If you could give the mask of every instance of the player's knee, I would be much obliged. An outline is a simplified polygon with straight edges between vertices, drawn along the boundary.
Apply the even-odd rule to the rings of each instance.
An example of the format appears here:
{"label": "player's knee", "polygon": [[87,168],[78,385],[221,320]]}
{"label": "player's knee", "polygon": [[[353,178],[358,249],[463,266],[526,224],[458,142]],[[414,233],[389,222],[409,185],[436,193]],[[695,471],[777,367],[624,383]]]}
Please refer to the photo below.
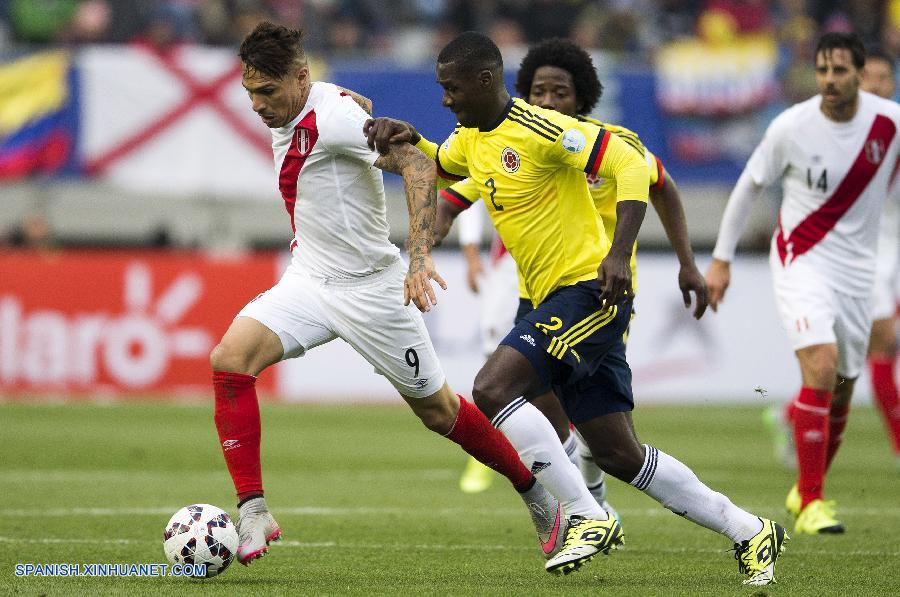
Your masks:
{"label": "player's knee", "polygon": [[817,388],[830,389],[834,383],[837,375],[837,362],[836,353],[830,350],[822,349],[807,353],[801,361],[802,370],[805,385],[810,385]]}
{"label": "player's knee", "polygon": [[[479,373],[475,381],[473,388],[472,397],[476,406],[490,419],[505,406],[504,399],[506,398],[501,388],[497,384],[492,382],[486,375]],[[505,402],[508,403],[508,398]]]}
{"label": "player's knee", "polygon": [[250,374],[250,364],[248,355],[244,354],[240,351],[234,349],[228,344],[224,342],[220,342],[213,349],[210,354],[210,363],[213,371],[223,371],[237,373]]}

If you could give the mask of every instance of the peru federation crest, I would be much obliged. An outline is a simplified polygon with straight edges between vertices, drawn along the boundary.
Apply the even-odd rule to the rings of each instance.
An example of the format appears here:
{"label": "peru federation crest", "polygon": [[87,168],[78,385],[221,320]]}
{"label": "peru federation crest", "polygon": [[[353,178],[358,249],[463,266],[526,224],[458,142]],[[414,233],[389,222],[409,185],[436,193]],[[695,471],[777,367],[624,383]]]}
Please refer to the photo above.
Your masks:
{"label": "peru federation crest", "polygon": [[297,130],[296,143],[297,149],[301,157],[308,156],[311,151],[311,147],[309,130],[305,128],[301,128]]}
{"label": "peru federation crest", "polygon": [[867,141],[865,145],[865,153],[869,162],[875,165],[880,164],[885,154],[885,145],[882,139],[875,138]]}
{"label": "peru federation crest", "polygon": [[501,164],[505,171],[509,173],[514,173],[520,168],[520,158],[517,152],[513,148],[507,147],[503,149],[501,156]]}

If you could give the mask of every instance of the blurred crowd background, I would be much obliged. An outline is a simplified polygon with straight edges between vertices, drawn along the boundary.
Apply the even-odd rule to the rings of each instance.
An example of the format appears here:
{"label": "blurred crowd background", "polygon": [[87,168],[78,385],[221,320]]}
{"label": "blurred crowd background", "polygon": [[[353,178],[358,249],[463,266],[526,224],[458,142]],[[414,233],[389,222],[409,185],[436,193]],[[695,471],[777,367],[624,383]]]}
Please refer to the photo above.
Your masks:
{"label": "blurred crowd background", "polygon": [[[15,197],[0,220],[0,242],[17,246],[58,233],[64,245],[194,246],[214,242],[242,247],[281,247],[283,210],[274,200],[256,222],[270,222],[267,229],[246,230],[237,203],[225,201],[221,190],[183,186],[184,201],[175,210],[168,202],[148,215],[145,195],[135,198],[132,173],[114,177],[91,165],[93,146],[114,141],[95,142],[92,126],[113,130],[118,121],[92,125],[91,113],[129,110],[135,93],[146,95],[145,113],[167,100],[154,91],[130,90],[112,108],[108,103],[117,90],[92,90],[86,74],[103,67],[129,79],[144,78],[147,89],[180,85],[193,94],[184,76],[167,81],[148,76],[152,63],[112,67],[112,61],[96,56],[116,54],[115,48],[141,49],[159,57],[183,55],[186,49],[209,48],[231,58],[244,35],[263,19],[304,29],[306,48],[317,66],[312,74],[352,87],[376,100],[376,111],[436,125],[426,132],[443,135],[446,118],[437,104],[431,71],[437,51],[458,33],[473,29],[488,33],[502,49],[508,70],[514,71],[529,44],[551,36],[569,37],[592,52],[606,90],[595,116],[633,128],[683,185],[698,248],[709,248],[728,190],[771,117],[786,106],[816,94],[811,55],[818,37],[826,31],[857,31],[867,45],[900,55],[900,0],[264,0],[0,0],[0,65],[9,75],[0,79],[0,137],[0,189]],[[63,155],[58,142],[48,154],[46,138],[28,137],[31,148],[21,149],[30,122],[46,118],[45,112],[12,118],[17,124],[4,127],[4,114],[19,113],[30,101],[27,89],[12,92],[21,76],[11,65],[56,50],[66,50],[73,65],[67,91],[79,104],[64,135],[70,138],[67,157],[48,168],[46,155]],[[87,198],[109,195],[110,190],[118,196],[118,208],[148,222],[138,230],[109,218],[109,208],[99,209],[93,226],[72,227]],[[761,206],[744,247],[763,251],[771,232],[776,196],[771,205]],[[201,194],[207,221],[211,204],[219,215],[204,230],[186,231],[184,210]],[[643,234],[644,247],[665,247],[661,228],[650,220]],[[183,69],[216,70],[195,54],[173,60]],[[393,92],[396,85],[413,89],[401,102]],[[230,233],[211,235],[209,229],[226,227],[232,222]],[[70,176],[65,186],[54,185],[61,173]],[[121,126],[141,129],[126,117]],[[160,190],[152,182],[137,191]],[[392,227],[401,242],[402,223]],[[264,130],[255,130],[258,140],[267,138]],[[402,202],[394,215],[404,218]],[[383,82],[403,75],[402,83]],[[245,109],[237,97],[235,113]]]}
{"label": "blurred crowd background", "polygon": [[436,0],[0,0],[0,48],[9,49],[49,44],[149,43],[164,47],[179,43],[235,46],[259,20],[268,19],[305,30],[308,50],[333,58],[379,58],[428,61],[450,38],[467,29],[485,31],[502,47],[510,51],[550,36],[570,37],[586,48],[601,50],[643,62],[651,61],[656,50],[673,40],[696,37],[712,43],[726,43],[739,35],[765,35],[777,39],[786,65],[796,58],[805,59],[820,32],[856,30],[868,45],[878,45],[895,54],[900,50],[900,0]]}

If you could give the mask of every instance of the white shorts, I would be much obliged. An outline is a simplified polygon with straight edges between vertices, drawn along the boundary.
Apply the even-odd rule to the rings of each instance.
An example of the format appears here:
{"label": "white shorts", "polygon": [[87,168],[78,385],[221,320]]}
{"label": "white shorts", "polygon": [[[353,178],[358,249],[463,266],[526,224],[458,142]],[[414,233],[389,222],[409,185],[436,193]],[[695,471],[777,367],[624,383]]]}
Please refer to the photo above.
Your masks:
{"label": "white shorts", "polygon": [[393,265],[363,278],[351,280],[313,278],[291,264],[277,284],[248,303],[238,315],[255,319],[277,334],[281,340],[284,350],[283,359],[299,357],[309,350],[337,338],[342,338],[372,365],[377,373],[384,375],[402,395],[413,398],[426,397],[440,390],[446,380],[420,312],[413,304],[403,306],[403,288],[406,270],[403,260],[397,260]]}
{"label": "white shorts", "polygon": [[505,253],[495,264],[491,265],[487,271],[481,290],[481,304],[480,327],[483,353],[487,356],[493,353],[501,341],[513,327],[519,301],[517,269],[515,262],[509,253]]}
{"label": "white shorts", "polygon": [[896,241],[892,247],[882,242],[884,234],[880,240],[876,268],[876,276],[873,291],[873,320],[891,319],[896,313],[898,301],[897,289],[898,265],[900,258]]}
{"label": "white shorts", "polygon": [[770,261],[773,276],[776,304],[793,349],[797,350],[819,344],[836,344],[838,351],[837,373],[843,377],[851,379],[858,377],[865,362],[872,322],[870,297],[855,297],[834,290],[820,274],[802,262],[793,261],[786,269],[775,255]]}

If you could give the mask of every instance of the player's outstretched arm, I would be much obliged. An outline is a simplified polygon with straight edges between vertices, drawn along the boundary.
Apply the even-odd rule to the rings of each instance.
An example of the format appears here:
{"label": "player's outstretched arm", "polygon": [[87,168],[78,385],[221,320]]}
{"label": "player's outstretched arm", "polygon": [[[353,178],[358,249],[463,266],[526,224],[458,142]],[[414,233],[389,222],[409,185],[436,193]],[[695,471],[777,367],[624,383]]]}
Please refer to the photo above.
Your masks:
{"label": "player's outstretched arm", "polygon": [[713,253],[713,260],[706,274],[706,282],[709,292],[710,305],[714,312],[717,310],[719,303],[723,301],[726,291],[730,283],[730,263],[734,257],[738,241],[750,212],[753,203],[763,191],[763,187],[755,182],[746,168],[739,178],[729,198],[720,226],[716,244]]}
{"label": "player's outstretched arm", "polygon": [[678,258],[680,266],[677,282],[682,293],[685,307],[690,308],[692,300],[691,293],[696,297],[693,315],[695,319],[701,319],[709,303],[708,290],[704,279],[696,265],[689,238],[682,202],[674,181],[667,172],[663,172],[663,183],[661,188],[650,189],[649,198],[662,223],[668,239]]}
{"label": "player's outstretched arm", "polygon": [[378,168],[400,175],[403,179],[409,214],[409,230],[407,242],[407,249],[409,257],[409,267],[404,286],[404,305],[412,301],[420,311],[429,311],[431,306],[438,304],[431,283],[432,278],[444,289],[448,287],[434,267],[430,251],[434,243],[434,227],[436,215],[435,164],[420,151],[407,143],[390,146],[387,153],[378,157],[374,164]]}

